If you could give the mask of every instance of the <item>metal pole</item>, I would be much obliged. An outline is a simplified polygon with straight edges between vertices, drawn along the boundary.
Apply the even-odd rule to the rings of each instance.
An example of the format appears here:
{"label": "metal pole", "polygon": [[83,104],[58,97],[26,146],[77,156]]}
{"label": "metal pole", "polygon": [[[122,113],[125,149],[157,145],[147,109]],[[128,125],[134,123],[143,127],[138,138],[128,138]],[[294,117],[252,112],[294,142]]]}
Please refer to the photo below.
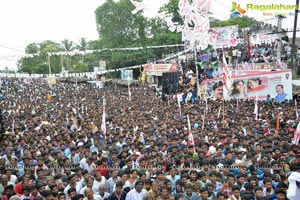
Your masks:
{"label": "metal pole", "polygon": [[225,101],[223,97],[222,102],[223,106],[222,104],[223,109],[221,110],[223,110],[222,115],[222,125],[223,129],[225,126],[224,122],[225,124]]}
{"label": "metal pole", "polygon": [[195,60],[194,63],[195,61],[196,75],[196,79],[197,83],[196,81],[197,91],[199,87],[198,77],[200,75],[198,73],[197,58],[197,51],[196,46],[195,44],[194,51]]}
{"label": "metal pole", "polygon": [[49,72],[50,76],[52,74],[51,70],[50,57],[48,54],[48,58]]}
{"label": "metal pole", "polygon": [[292,69],[293,79],[298,79],[298,67],[296,63],[295,62],[295,54],[297,50],[295,42],[296,42],[296,36],[297,24],[299,8],[299,0],[296,0],[296,4],[295,15],[294,22],[293,35],[292,42],[291,59],[291,63]]}
{"label": "metal pole", "polygon": [[281,60],[281,53],[282,49],[281,36],[282,26],[282,22],[283,16],[281,15],[278,16],[277,31],[278,33],[277,34],[279,41],[277,45],[278,45],[277,48],[277,59]]}

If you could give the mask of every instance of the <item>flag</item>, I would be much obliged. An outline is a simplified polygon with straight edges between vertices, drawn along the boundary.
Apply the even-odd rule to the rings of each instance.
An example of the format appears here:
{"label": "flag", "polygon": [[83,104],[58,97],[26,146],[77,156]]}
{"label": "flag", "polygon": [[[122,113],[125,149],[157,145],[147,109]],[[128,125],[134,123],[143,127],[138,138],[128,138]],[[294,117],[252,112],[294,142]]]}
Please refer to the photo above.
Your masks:
{"label": "flag", "polygon": [[128,99],[131,103],[131,94],[129,80],[128,83]]}
{"label": "flag", "polygon": [[298,120],[299,116],[297,105],[297,100],[295,98],[295,107],[296,117]]}
{"label": "flag", "polygon": [[300,122],[299,122],[295,132],[294,131],[294,136],[292,142],[292,144],[298,145],[300,136]]}
{"label": "flag", "polygon": [[221,107],[220,105],[218,112],[217,118],[220,118],[221,108]]}
{"label": "flag", "polygon": [[191,126],[190,122],[189,115],[187,115],[188,126],[189,134],[188,138],[189,142],[189,144],[193,145],[194,149],[195,152],[195,147],[194,138],[192,133]]}
{"label": "flag", "polygon": [[278,132],[280,128],[280,114],[277,114],[276,119],[276,128]]}
{"label": "flag", "polygon": [[255,105],[254,110],[254,114],[256,114],[255,119],[257,122],[258,118],[258,97],[256,94]]}
{"label": "flag", "polygon": [[101,129],[103,132],[105,138],[106,136],[106,106],[105,97],[103,97],[103,113],[102,120]]}
{"label": "flag", "polygon": [[223,91],[224,99],[225,99],[229,89],[230,88],[232,84],[232,80],[230,74],[229,76],[229,71],[227,63],[225,58],[225,54],[223,51]]}
{"label": "flag", "polygon": [[266,57],[263,55],[262,55],[265,63],[269,63],[269,62],[267,58],[268,57]]}
{"label": "flag", "polygon": [[132,14],[136,14],[137,13],[141,10],[143,10],[145,6],[143,2],[141,2],[130,0],[131,2],[135,7],[135,9],[131,11]]}
{"label": "flag", "polygon": [[283,67],[282,63],[280,59],[278,59],[277,58],[276,63],[278,69],[283,69]]}
{"label": "flag", "polygon": [[178,104],[179,111],[180,117],[181,115],[181,104],[180,103],[179,94],[176,95]]}

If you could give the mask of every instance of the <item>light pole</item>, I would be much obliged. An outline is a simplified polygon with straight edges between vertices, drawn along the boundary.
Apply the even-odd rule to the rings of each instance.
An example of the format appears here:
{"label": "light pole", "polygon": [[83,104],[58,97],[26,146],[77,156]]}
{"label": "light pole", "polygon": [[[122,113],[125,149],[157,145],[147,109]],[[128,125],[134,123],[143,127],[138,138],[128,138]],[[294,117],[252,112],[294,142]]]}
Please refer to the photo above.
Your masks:
{"label": "light pole", "polygon": [[297,50],[295,42],[296,40],[296,34],[297,24],[299,9],[299,0],[296,0],[296,7],[295,11],[294,26],[293,33],[292,44],[291,57],[291,61],[292,71],[293,79],[298,79],[298,66],[295,61],[295,55]]}
{"label": "light pole", "polygon": [[52,74],[51,70],[50,57],[48,53],[48,60],[49,72],[50,76]]}

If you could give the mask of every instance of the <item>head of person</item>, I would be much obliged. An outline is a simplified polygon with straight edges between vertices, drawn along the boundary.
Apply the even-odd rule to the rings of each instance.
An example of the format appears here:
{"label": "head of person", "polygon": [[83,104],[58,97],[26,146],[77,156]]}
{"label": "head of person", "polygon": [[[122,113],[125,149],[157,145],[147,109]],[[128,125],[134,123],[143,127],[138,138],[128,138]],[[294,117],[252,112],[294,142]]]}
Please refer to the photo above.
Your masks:
{"label": "head of person", "polygon": [[286,198],[286,191],[281,189],[276,189],[275,192],[277,200],[285,200]]}
{"label": "head of person", "polygon": [[214,92],[214,95],[215,99],[219,100],[223,99],[223,82],[221,81],[219,81],[215,83],[212,88]]}
{"label": "head of person", "polygon": [[255,196],[259,199],[263,197],[263,189],[260,187],[258,186],[254,188],[254,192]]}
{"label": "head of person", "polygon": [[232,188],[233,195],[237,198],[240,196],[240,190],[239,186],[236,185],[235,184]]}
{"label": "head of person", "polygon": [[254,89],[258,87],[258,86],[262,84],[262,80],[260,78],[256,77],[252,78],[251,77],[248,81],[248,88],[250,89]]}
{"label": "head of person", "polygon": [[276,93],[279,95],[283,94],[284,90],[283,92],[283,85],[279,84],[277,85],[276,86]]}
{"label": "head of person", "polygon": [[118,181],[116,184],[115,191],[116,194],[120,195],[122,193],[123,185],[122,181]]}
{"label": "head of person", "polygon": [[142,191],[143,187],[143,182],[139,180],[139,182],[138,180],[135,184],[135,188],[138,193],[140,193]]}
{"label": "head of person", "polygon": [[243,91],[245,83],[244,80],[236,80],[233,84],[233,89],[232,93],[235,93],[233,94],[238,93],[239,93]]}

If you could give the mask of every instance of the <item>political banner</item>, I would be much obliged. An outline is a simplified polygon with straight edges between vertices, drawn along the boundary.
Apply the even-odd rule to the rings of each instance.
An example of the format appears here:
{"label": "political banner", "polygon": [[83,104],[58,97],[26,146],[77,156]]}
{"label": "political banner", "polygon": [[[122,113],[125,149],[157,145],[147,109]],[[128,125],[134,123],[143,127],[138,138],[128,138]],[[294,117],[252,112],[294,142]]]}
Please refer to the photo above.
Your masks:
{"label": "political banner", "polygon": [[101,61],[103,60],[99,61],[99,66],[98,71],[102,72],[105,71],[106,71],[106,61]]}
{"label": "political banner", "polygon": [[238,36],[238,26],[236,25],[232,26],[228,26],[224,27],[212,28],[209,30],[209,44],[211,44],[215,49],[218,48],[223,48],[234,46],[236,46],[238,42],[237,38]]}
{"label": "political banner", "polygon": [[[268,72],[262,71],[258,73],[251,73],[244,75],[232,76],[233,82],[232,86],[228,89],[227,99],[242,99],[255,100],[257,96],[258,100],[265,100],[269,94],[271,98],[277,99],[280,98],[283,100],[292,99],[292,70],[283,70],[281,71],[276,71]],[[205,80],[203,84],[205,84],[205,91],[207,98],[215,100],[220,100],[224,98],[223,89],[223,83],[222,78],[215,79]]]}
{"label": "political banner", "polygon": [[250,41],[252,45],[255,45],[265,43],[272,44],[270,43],[277,41],[275,40],[279,38],[278,37],[277,34],[254,34],[250,37]]}
{"label": "political banner", "polygon": [[121,70],[121,79],[124,80],[132,81],[133,79],[133,70]]}

